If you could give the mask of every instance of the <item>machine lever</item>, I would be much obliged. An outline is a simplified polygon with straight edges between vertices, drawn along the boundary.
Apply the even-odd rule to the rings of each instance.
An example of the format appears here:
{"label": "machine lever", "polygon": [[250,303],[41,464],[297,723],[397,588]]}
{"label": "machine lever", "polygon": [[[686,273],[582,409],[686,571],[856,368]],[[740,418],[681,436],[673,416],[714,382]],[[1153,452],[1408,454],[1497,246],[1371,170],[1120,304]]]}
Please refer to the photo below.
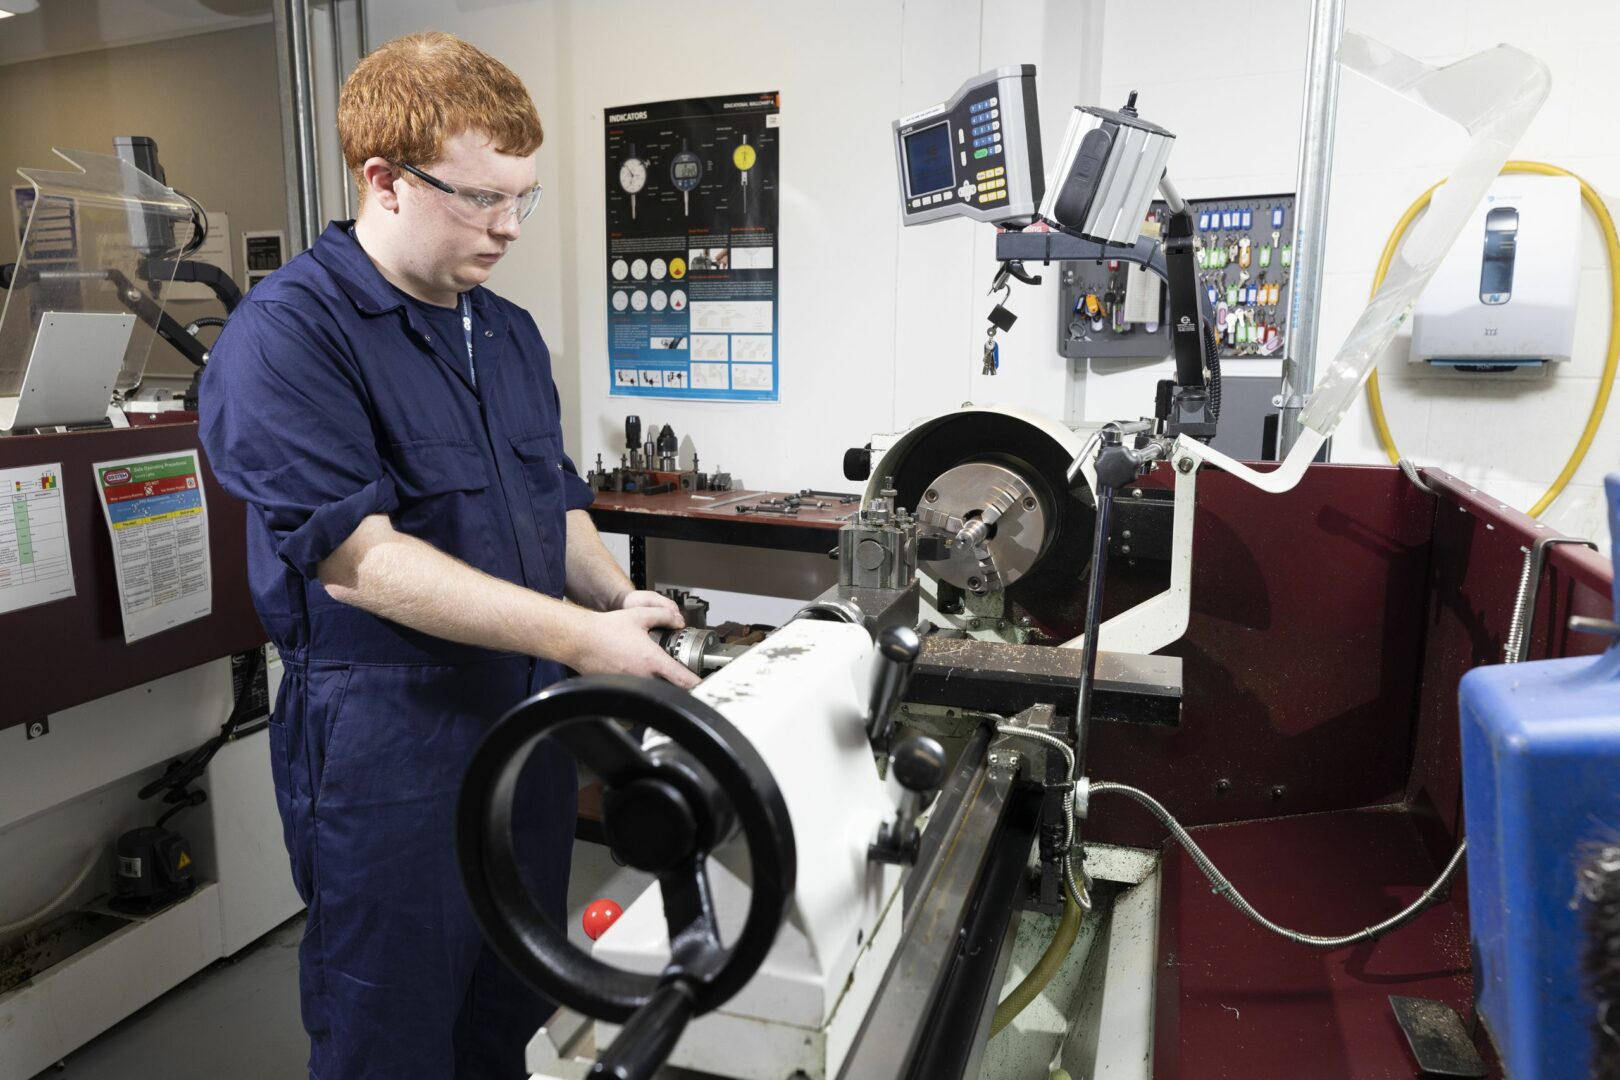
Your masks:
{"label": "machine lever", "polygon": [[647,1080],[661,1067],[694,1014],[695,1004],[692,992],[684,980],[676,979],[661,985],[646,1003],[631,1016],[615,1039],[593,1066],[588,1075],[613,1080]]}
{"label": "machine lever", "polygon": [[920,834],[916,823],[933,792],[942,784],[946,771],[947,759],[943,746],[930,736],[915,735],[899,743],[890,759],[890,771],[904,791],[895,820],[882,826],[876,841],[869,846],[868,857],[874,861],[910,865],[916,861],[920,845]]}
{"label": "machine lever", "polygon": [[914,629],[904,626],[891,626],[883,631],[879,638],[868,717],[868,734],[875,747],[884,747],[888,743],[892,727],[891,718],[907,687],[913,669],[921,651],[921,640]]}

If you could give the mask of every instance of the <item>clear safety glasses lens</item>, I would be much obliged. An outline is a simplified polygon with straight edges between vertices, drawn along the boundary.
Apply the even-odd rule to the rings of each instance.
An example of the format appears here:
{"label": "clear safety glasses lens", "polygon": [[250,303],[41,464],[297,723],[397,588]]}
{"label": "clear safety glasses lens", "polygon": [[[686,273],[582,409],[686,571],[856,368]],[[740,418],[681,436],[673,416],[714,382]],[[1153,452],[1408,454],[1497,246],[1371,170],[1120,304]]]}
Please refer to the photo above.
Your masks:
{"label": "clear safety glasses lens", "polygon": [[464,185],[454,185],[455,193],[444,193],[445,201],[458,216],[470,223],[489,229],[496,228],[514,216],[519,223],[525,221],[538,206],[543,189],[538,185],[517,195]]}

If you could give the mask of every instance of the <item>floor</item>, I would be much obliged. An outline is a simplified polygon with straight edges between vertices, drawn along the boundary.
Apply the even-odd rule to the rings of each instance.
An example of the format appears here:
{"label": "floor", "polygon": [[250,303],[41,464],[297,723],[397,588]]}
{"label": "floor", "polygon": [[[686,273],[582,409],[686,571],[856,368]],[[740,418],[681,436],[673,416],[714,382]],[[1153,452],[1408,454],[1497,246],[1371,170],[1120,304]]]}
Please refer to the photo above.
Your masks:
{"label": "floor", "polygon": [[[94,1040],[36,1080],[218,1080],[295,1080],[306,1075],[307,1041],[300,1023],[297,984],[297,947],[305,922],[300,914],[228,960],[217,962]],[[569,899],[569,936],[578,946],[588,944],[579,923],[585,907],[598,896],[609,896],[624,904],[639,893],[650,879],[613,863],[601,845],[576,843]]]}

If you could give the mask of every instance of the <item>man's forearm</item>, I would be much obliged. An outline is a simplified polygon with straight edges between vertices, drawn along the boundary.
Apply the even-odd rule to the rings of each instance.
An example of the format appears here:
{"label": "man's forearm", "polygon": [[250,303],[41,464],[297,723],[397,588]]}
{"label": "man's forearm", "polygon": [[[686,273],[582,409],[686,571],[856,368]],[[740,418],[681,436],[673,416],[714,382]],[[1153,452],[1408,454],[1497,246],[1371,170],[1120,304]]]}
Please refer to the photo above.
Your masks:
{"label": "man's forearm", "polygon": [[579,649],[583,612],[564,602],[486,574],[416,538],[394,530],[387,516],[368,517],[348,540],[318,567],[320,580],[333,598],[394,622],[443,639],[501,651],[520,652],[572,665]]}
{"label": "man's forearm", "polygon": [[613,610],[621,605],[625,596],[634,589],[634,585],[604,544],[586,510],[572,510],[567,513],[566,570],[566,592],[569,598],[582,605],[597,610]]}

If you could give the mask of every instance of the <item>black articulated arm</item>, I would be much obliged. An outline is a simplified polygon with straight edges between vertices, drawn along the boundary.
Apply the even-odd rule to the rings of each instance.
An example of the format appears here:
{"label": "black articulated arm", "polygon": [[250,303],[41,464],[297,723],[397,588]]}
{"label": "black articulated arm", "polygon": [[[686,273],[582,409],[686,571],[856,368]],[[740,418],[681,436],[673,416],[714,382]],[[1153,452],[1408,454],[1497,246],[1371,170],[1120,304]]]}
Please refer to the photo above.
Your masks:
{"label": "black articulated arm", "polygon": [[1205,386],[1205,366],[1194,245],[1195,222],[1190,211],[1185,208],[1169,215],[1163,241],[1169,293],[1173,353],[1176,361],[1176,384],[1182,387]]}
{"label": "black articulated arm", "polygon": [[227,316],[232,313],[242,300],[242,294],[235,281],[221,268],[212,264],[187,259],[178,261],[152,260],[145,264],[144,271],[149,280],[159,282],[168,281],[204,284],[213,292],[225,309]]}
{"label": "black articulated arm", "polygon": [[1158,416],[1166,435],[1185,435],[1204,441],[1214,438],[1219,405],[1219,391],[1206,374],[1206,367],[1218,376],[1218,355],[1209,354],[1209,334],[1201,308],[1194,244],[1195,223],[1191,211],[1182,203],[1180,209],[1172,211],[1167,222],[1163,244],[1168,289],[1170,334],[1176,367],[1176,381],[1167,410]]}

